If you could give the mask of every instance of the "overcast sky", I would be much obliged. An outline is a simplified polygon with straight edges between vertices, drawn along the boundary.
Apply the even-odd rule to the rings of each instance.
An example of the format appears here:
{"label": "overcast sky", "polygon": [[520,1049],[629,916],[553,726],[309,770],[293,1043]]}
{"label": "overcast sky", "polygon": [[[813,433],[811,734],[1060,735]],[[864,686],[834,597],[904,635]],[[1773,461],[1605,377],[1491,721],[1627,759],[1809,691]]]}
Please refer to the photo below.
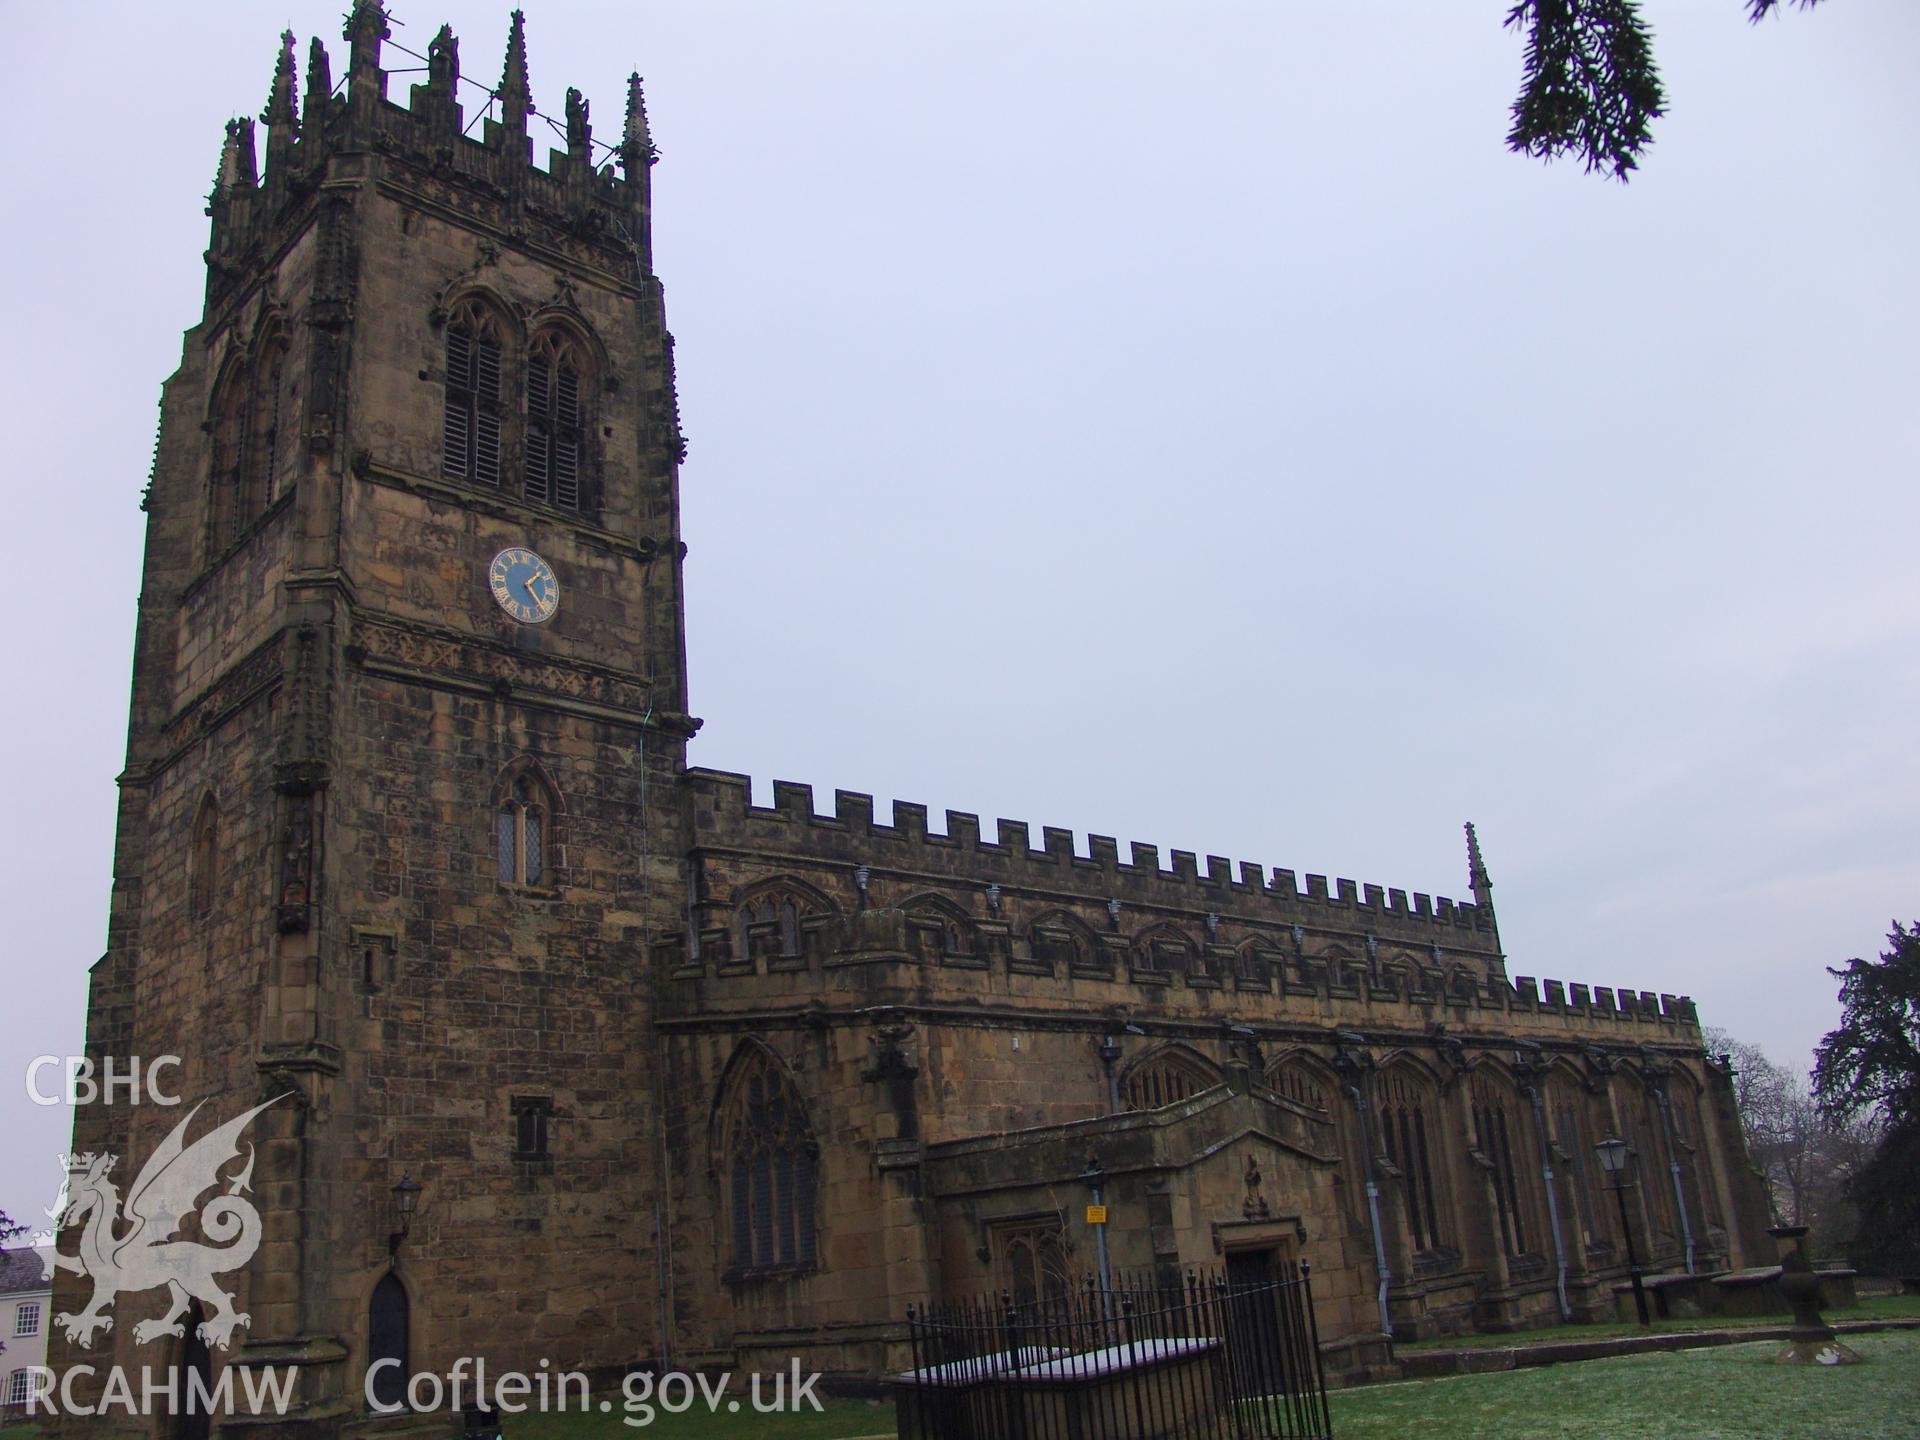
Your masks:
{"label": "overcast sky", "polygon": [[[1693,994],[1705,1018],[1799,1066],[1838,1013],[1826,965],[1879,950],[1890,919],[1920,916],[1916,535],[1920,8],[1908,0],[1843,0],[1752,28],[1740,0],[1645,0],[1672,109],[1630,186],[1510,156],[1501,145],[1522,49],[1498,0],[585,5],[528,3],[535,103],[558,115],[567,84],[587,91],[601,138],[617,141],[627,70],[644,73],[657,142],[656,239],[692,452],[682,474],[696,763],[788,779],[999,816],[1456,897],[1466,892],[1462,821],[1479,823],[1513,973]],[[0,1025],[1,1207],[36,1219],[54,1191],[66,1117],[24,1102],[27,1059],[80,1048],[88,967],[102,952],[155,399],[200,308],[208,192],[225,119],[264,104],[280,25],[328,37],[341,75],[340,4],[108,5],[9,6],[10,82],[1,90],[9,331],[0,397],[8,422],[7,793],[0,889],[11,945]],[[498,80],[505,6],[402,4],[394,37],[417,51],[451,19],[469,76]]]}

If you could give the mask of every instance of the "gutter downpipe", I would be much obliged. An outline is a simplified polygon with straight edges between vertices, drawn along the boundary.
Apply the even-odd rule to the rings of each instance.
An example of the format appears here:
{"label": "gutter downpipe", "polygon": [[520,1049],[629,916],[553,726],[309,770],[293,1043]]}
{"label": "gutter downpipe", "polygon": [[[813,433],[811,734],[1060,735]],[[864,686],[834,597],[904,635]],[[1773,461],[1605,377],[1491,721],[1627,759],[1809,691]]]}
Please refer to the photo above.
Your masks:
{"label": "gutter downpipe", "polygon": [[1682,1169],[1679,1162],[1669,1093],[1663,1083],[1658,1092],[1658,1098],[1669,1161],[1669,1169],[1684,1241],[1688,1275],[1697,1274],[1695,1240],[1686,1201]]}
{"label": "gutter downpipe", "polygon": [[1543,1096],[1539,1086],[1529,1086],[1540,1146],[1542,1175],[1544,1179],[1556,1260],[1556,1288],[1563,1321],[1571,1321],[1573,1317],[1567,1291],[1568,1266],[1557,1203],[1555,1176],[1547,1135]]}
{"label": "gutter downpipe", "polygon": [[1394,1334],[1388,1306],[1388,1295],[1392,1277],[1386,1256],[1379,1210],[1379,1193],[1376,1181],[1367,1102],[1358,1083],[1349,1083],[1347,1089],[1354,1102],[1361,1129],[1361,1141],[1365,1164],[1365,1187],[1379,1283],[1376,1297],[1380,1326],[1390,1341]]}

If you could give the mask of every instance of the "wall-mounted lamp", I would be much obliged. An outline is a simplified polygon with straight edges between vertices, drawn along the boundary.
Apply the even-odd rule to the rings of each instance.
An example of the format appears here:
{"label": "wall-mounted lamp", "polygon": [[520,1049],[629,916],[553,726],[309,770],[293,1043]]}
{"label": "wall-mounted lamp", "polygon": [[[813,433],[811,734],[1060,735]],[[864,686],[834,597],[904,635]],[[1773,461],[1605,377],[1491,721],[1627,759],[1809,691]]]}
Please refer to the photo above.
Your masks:
{"label": "wall-mounted lamp", "polygon": [[390,1258],[396,1256],[401,1244],[410,1234],[412,1216],[416,1211],[423,1187],[412,1180],[410,1174],[403,1174],[402,1180],[392,1187],[393,1209],[397,1227],[388,1236]]}

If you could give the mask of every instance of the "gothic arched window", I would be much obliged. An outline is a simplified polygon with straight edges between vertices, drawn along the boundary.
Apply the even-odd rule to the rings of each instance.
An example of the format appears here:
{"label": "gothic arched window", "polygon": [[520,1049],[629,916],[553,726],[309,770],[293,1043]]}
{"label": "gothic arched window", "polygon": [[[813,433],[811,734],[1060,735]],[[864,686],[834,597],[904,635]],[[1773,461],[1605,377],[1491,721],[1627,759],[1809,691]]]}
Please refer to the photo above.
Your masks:
{"label": "gothic arched window", "polygon": [[785,889],[778,888],[756,893],[740,905],[736,913],[736,962],[745,963],[764,958],[770,960],[795,960],[805,954],[805,938],[801,924],[803,915],[815,913],[819,907],[810,905],[803,909],[801,901]]}
{"label": "gothic arched window", "polygon": [[264,343],[254,367],[246,474],[241,503],[240,524],[247,525],[270,508],[278,490],[279,473],[285,457],[290,453],[286,392],[288,376],[288,345],[284,331],[276,329]]}
{"label": "gothic arched window", "polygon": [[1575,1209],[1586,1244],[1610,1243],[1611,1213],[1602,1197],[1596,1156],[1593,1148],[1595,1131],[1590,1121],[1590,1100],[1580,1082],[1560,1071],[1551,1078],[1547,1092],[1559,1162],[1575,1200]]}
{"label": "gothic arched window", "polygon": [[1434,1168],[1429,1147],[1429,1107],[1426,1092],[1403,1067],[1385,1079],[1380,1088],[1379,1127],[1386,1158],[1401,1174],[1407,1199],[1407,1219],[1411,1238],[1416,1250],[1436,1250],[1442,1246],[1440,1203],[1434,1180]]}
{"label": "gothic arched window", "polygon": [[189,850],[189,913],[196,918],[203,918],[212,911],[218,865],[219,817],[217,805],[209,795],[201,803],[193,825]]}
{"label": "gothic arched window", "polygon": [[1166,1047],[1148,1055],[1129,1070],[1121,1082],[1125,1110],[1146,1110],[1183,1101],[1219,1083],[1221,1077],[1218,1069],[1197,1055],[1180,1047]]}
{"label": "gothic arched window", "polygon": [[733,1070],[721,1108],[719,1161],[732,1271],[737,1274],[813,1268],[817,1261],[815,1210],[817,1149],[802,1102],[783,1068],[766,1052],[755,1045]]}
{"label": "gothic arched window", "polygon": [[500,483],[502,416],[500,400],[503,350],[500,324],[490,310],[471,300],[455,309],[446,328],[443,472],[449,477],[495,486]]}
{"label": "gothic arched window", "polygon": [[583,393],[585,369],[576,346],[558,331],[549,331],[536,338],[530,350],[527,367],[527,421],[525,491],[527,498],[574,511],[583,507],[581,478],[585,452],[585,420]]}
{"label": "gothic arched window", "polygon": [[504,885],[537,886],[548,883],[552,804],[546,789],[533,774],[524,772],[515,777],[496,808],[494,841],[497,879]]}
{"label": "gothic arched window", "polygon": [[1484,1075],[1479,1075],[1471,1088],[1475,1147],[1490,1166],[1498,1225],[1507,1254],[1518,1255],[1527,1252],[1527,1235],[1519,1185],[1513,1155],[1513,1145],[1519,1130],[1519,1116],[1510,1092]]}
{"label": "gothic arched window", "polygon": [[241,527],[241,470],[244,447],[245,389],[243,370],[237,362],[229,365],[216,386],[209,420],[212,446],[206,543],[208,561],[219,555],[238,535]]}

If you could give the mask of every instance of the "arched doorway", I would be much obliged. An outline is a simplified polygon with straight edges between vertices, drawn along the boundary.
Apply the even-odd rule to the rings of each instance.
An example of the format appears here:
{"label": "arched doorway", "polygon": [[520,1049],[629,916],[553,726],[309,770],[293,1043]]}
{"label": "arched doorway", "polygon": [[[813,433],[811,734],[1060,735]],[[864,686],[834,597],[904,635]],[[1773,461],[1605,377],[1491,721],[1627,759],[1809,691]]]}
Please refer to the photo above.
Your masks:
{"label": "arched doorway", "polygon": [[[390,1270],[375,1286],[370,1300],[368,1330],[368,1360],[371,1400],[377,1408],[386,1409],[403,1405],[409,1373],[408,1350],[410,1307],[405,1287]],[[398,1363],[381,1364],[384,1360]]]}

